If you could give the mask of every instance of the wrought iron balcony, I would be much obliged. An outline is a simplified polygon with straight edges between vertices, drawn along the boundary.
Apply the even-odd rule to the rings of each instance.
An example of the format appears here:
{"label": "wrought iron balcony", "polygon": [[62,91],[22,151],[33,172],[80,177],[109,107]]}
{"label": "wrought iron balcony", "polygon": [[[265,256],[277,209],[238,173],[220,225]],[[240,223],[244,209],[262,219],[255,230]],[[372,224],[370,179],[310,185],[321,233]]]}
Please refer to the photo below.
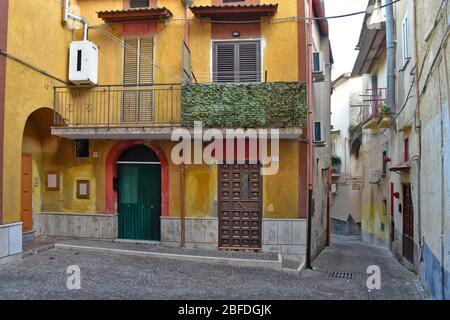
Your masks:
{"label": "wrought iron balcony", "polygon": [[178,125],[181,121],[181,84],[144,84],[134,85],[106,85],[90,87],[77,86],[55,87],[54,96],[54,126],[59,127],[131,127],[164,126]]}

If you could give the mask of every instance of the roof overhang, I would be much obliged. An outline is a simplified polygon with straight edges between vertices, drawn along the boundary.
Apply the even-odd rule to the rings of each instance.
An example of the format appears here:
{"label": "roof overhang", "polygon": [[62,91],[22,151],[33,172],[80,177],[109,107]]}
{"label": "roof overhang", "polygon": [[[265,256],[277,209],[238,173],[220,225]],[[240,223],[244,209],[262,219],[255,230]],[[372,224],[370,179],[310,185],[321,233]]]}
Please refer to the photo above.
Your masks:
{"label": "roof overhang", "polygon": [[121,10],[107,11],[103,11],[97,12],[99,18],[103,19],[107,23],[118,23],[141,22],[147,22],[164,21],[170,19],[173,15],[171,11],[164,7],[162,8],[137,8]]}
{"label": "roof overhang", "polygon": [[[324,7],[323,0],[313,0],[313,5],[316,17],[319,18],[324,18],[325,16],[325,11]],[[320,30],[322,34],[327,35],[328,35],[329,31],[328,21],[325,19],[321,19],[319,20],[318,21]]]}
{"label": "roof overhang", "polygon": [[259,18],[263,16],[272,16],[276,13],[278,8],[278,4],[265,4],[261,5],[233,5],[211,6],[201,6],[191,7],[190,9],[195,16],[199,18],[225,19],[233,18],[237,18],[250,19]]}
{"label": "roof overhang", "polygon": [[373,67],[376,62],[380,57],[383,51],[386,47],[386,31],[384,27],[380,29],[366,29],[365,34],[359,47],[359,52],[352,72],[352,76],[358,76],[370,73]]}
{"label": "roof overhang", "polygon": [[386,47],[386,26],[385,19],[379,19],[379,10],[376,10],[376,4],[375,0],[369,0],[366,14],[363,21],[359,41],[356,49],[360,51],[359,52],[352,72],[352,76],[360,76],[371,72],[372,68],[383,52]]}

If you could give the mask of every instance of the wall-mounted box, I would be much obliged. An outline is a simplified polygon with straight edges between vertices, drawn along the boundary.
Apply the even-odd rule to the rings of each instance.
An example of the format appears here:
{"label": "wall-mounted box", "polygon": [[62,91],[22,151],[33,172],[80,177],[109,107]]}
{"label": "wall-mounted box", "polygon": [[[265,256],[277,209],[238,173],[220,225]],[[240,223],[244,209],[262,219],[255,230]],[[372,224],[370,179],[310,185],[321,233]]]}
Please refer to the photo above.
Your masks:
{"label": "wall-mounted box", "polygon": [[75,41],[71,42],[70,47],[69,76],[69,80],[76,85],[96,85],[98,82],[98,47],[92,42],[87,40],[85,41]]}

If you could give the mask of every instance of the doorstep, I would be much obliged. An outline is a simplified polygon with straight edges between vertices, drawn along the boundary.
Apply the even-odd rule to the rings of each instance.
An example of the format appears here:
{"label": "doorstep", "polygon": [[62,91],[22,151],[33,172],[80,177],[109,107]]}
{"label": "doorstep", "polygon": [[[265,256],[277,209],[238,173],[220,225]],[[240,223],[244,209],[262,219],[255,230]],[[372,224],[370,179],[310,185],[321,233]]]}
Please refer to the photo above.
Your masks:
{"label": "doorstep", "polygon": [[201,249],[175,248],[164,247],[153,244],[126,242],[100,241],[90,240],[67,240],[65,241],[59,241],[54,244],[55,248],[85,251],[102,252],[106,253],[132,255],[147,257],[151,257],[193,261],[245,267],[257,267],[282,270],[282,259],[281,254],[273,253],[264,253],[242,252],[225,251]]}

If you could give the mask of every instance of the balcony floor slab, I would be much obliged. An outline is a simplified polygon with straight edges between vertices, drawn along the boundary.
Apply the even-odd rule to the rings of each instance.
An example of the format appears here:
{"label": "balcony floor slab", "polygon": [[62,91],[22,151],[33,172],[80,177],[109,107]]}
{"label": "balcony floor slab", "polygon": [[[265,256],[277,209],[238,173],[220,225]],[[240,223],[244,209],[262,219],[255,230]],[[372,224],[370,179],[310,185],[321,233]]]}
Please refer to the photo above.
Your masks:
{"label": "balcony floor slab", "polygon": [[[174,131],[180,128],[179,126],[174,126],[170,127],[99,127],[95,128],[77,127],[52,127],[51,131],[52,135],[72,140],[79,139],[120,140],[140,139],[159,140],[170,140]],[[279,129],[280,139],[287,140],[298,140],[302,137],[303,129],[298,127],[292,127],[290,128],[283,128]],[[190,132],[193,136],[193,128],[186,128]],[[220,129],[224,134],[226,129],[220,127]]]}

